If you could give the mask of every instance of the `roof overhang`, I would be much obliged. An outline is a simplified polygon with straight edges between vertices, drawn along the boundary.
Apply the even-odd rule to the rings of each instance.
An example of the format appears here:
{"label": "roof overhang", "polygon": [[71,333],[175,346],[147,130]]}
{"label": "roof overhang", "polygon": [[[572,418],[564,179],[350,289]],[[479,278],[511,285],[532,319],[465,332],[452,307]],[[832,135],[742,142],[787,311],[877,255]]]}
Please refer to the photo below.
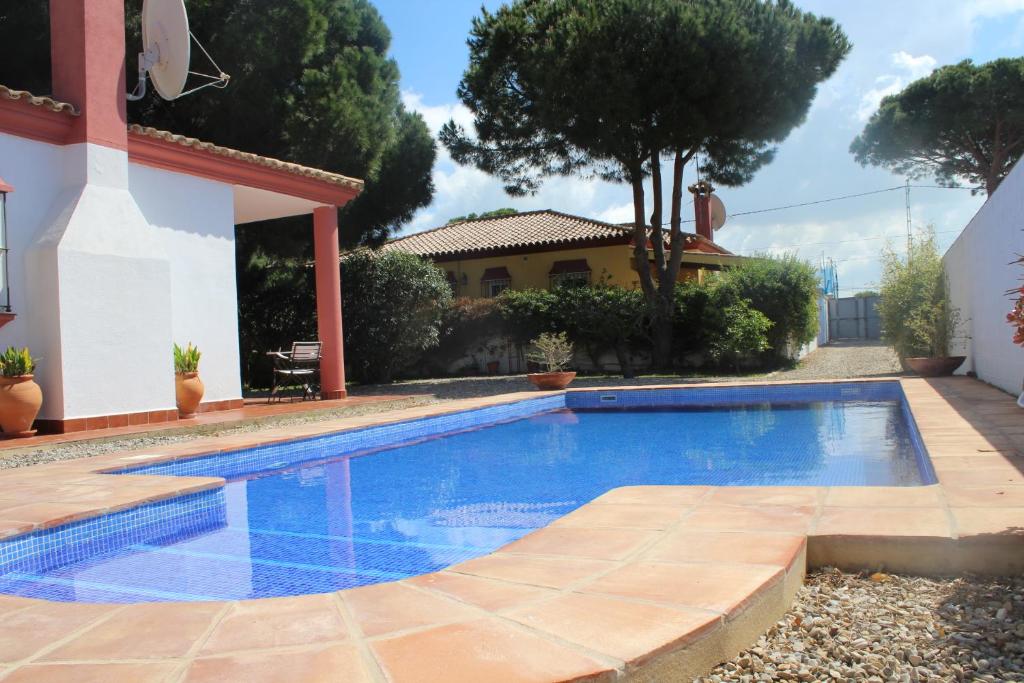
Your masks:
{"label": "roof overhang", "polygon": [[[136,132],[130,130],[128,138],[128,157],[131,162],[213,180],[231,185],[235,188],[236,224],[309,213],[317,206],[328,205],[343,206],[358,195],[360,188],[301,175],[277,168],[257,164]],[[245,206],[248,199],[254,202],[252,206]]]}
{"label": "roof overhang", "polygon": [[[357,196],[362,188],[362,181],[318,170],[221,147],[160,131],[131,126],[128,135],[128,162],[225,183],[233,187],[236,224],[312,213],[316,207],[326,205],[343,206]],[[0,132],[57,145],[68,145],[73,124],[78,113],[72,105],[0,86]]]}

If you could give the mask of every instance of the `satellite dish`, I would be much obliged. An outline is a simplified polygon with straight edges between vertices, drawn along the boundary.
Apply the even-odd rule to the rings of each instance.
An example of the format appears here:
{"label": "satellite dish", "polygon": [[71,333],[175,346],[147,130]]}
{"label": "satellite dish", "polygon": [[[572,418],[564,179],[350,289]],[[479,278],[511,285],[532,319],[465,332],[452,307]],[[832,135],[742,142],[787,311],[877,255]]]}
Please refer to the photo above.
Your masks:
{"label": "satellite dish", "polygon": [[[139,81],[134,91],[126,96],[129,101],[138,101],[145,95],[147,73],[156,91],[164,100],[172,100],[209,86],[223,88],[227,86],[230,77],[219,68],[207,52],[190,31],[184,0],[144,0],[141,17],[143,52],[139,53]],[[190,71],[191,45],[193,39],[219,74],[215,76]],[[208,79],[206,83],[190,90],[184,91],[189,74]]]}
{"label": "satellite dish", "polygon": [[178,97],[184,89],[188,75],[191,49],[191,42],[187,15],[183,0],[144,0],[141,19],[144,50],[143,54],[153,60],[148,69],[149,76],[158,94],[165,100],[172,100]]}
{"label": "satellite dish", "polygon": [[711,228],[716,231],[721,229],[725,224],[727,216],[726,210],[724,204],[716,194],[711,194],[710,198],[711,220]]}

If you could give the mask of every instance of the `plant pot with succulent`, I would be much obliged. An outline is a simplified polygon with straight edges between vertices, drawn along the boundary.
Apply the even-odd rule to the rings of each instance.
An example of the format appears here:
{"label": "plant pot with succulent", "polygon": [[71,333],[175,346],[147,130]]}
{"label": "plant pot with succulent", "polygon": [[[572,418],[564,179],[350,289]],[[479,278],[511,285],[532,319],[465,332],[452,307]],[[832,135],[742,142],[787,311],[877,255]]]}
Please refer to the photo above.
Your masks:
{"label": "plant pot with succulent", "polygon": [[175,343],[174,352],[176,402],[180,418],[190,418],[194,416],[204,394],[205,388],[198,374],[198,368],[201,355],[199,350],[190,341],[184,349]]}
{"label": "plant pot with succulent", "polygon": [[540,365],[546,371],[527,374],[528,380],[541,390],[559,390],[567,387],[576,376],[576,372],[564,370],[573,359],[573,344],[567,340],[567,336],[564,332],[555,334],[549,333],[543,333],[531,342],[533,349],[527,356],[529,360],[534,361]]}
{"label": "plant pot with succulent", "polygon": [[889,247],[883,254],[883,271],[878,309],[881,318],[883,339],[893,347],[904,365],[923,377],[950,376],[965,360],[965,356],[951,355],[950,350],[955,340],[960,338],[961,317],[959,310],[948,301],[948,283],[933,232],[929,231],[923,237],[915,240],[905,261],[901,259]]}
{"label": "plant pot with succulent", "polygon": [[42,404],[42,392],[34,380],[35,361],[31,356],[28,348],[17,349],[10,346],[0,357],[0,427],[5,438],[13,438],[31,436],[35,434],[32,425]]}

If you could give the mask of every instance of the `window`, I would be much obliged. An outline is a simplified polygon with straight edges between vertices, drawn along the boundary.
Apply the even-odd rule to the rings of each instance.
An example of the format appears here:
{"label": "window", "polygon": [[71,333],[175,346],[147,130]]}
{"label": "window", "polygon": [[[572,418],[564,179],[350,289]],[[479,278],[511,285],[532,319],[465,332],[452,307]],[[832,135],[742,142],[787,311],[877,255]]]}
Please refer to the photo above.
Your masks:
{"label": "window", "polygon": [[484,296],[488,298],[497,297],[502,292],[510,287],[510,279],[504,279],[502,280],[489,280],[485,282],[485,287]]}
{"label": "window", "polygon": [[449,286],[453,295],[458,295],[458,287],[456,275],[453,271],[446,271],[446,278]]}
{"label": "window", "polygon": [[486,298],[492,298],[497,296],[503,291],[511,287],[511,277],[506,267],[495,267],[486,269],[481,278],[481,295]]}
{"label": "window", "polygon": [[8,255],[6,213],[6,201],[7,193],[13,189],[0,178],[0,312],[7,313],[11,312],[8,269]]}
{"label": "window", "polygon": [[559,285],[564,285],[572,283],[585,284],[589,284],[591,280],[591,270],[585,258],[571,260],[555,261],[549,273],[549,287],[552,289]]}

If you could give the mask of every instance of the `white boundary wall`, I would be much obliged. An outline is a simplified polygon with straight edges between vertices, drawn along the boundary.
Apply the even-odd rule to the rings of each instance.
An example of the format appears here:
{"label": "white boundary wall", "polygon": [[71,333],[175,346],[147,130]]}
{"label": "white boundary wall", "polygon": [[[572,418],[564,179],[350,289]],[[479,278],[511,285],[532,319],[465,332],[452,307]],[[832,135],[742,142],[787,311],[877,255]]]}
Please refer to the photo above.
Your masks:
{"label": "white boundary wall", "polygon": [[1006,315],[1012,305],[1006,291],[1021,285],[1020,279],[1024,274],[1024,267],[1010,264],[1020,254],[1024,254],[1024,164],[1018,163],[993,194],[982,206],[943,258],[949,281],[951,303],[960,309],[964,324],[962,332],[970,338],[959,341],[952,351],[968,356],[958,374],[973,371],[981,379],[1015,395],[1020,394],[1024,378],[1024,349],[1012,343],[1012,328],[1006,321]]}

